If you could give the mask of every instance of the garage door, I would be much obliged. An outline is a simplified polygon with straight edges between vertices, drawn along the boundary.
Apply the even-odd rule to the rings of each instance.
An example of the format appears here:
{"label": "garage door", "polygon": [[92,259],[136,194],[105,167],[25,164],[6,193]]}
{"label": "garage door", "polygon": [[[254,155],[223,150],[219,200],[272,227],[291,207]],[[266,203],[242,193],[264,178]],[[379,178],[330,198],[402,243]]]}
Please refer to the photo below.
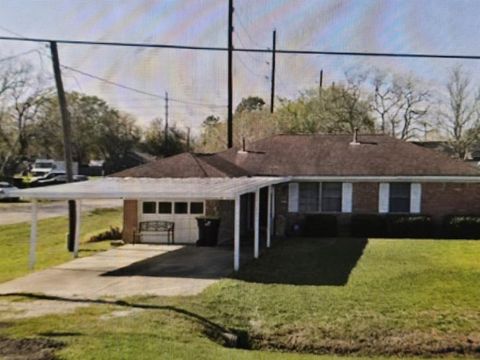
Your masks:
{"label": "garage door", "polygon": [[[195,243],[198,239],[198,231],[196,218],[205,214],[205,202],[193,201],[160,201],[152,200],[139,202],[139,221],[155,221],[157,220],[175,222],[175,243]],[[163,234],[149,234],[143,235],[141,241],[147,243],[167,243],[167,233]]]}

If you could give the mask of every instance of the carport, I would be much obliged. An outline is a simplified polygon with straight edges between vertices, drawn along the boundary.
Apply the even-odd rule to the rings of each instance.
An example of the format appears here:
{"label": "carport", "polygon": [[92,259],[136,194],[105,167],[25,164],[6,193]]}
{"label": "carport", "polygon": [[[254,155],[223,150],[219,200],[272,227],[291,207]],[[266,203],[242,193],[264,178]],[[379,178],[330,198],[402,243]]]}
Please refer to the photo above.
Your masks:
{"label": "carport", "polygon": [[30,244],[29,264],[32,269],[35,265],[36,257],[37,229],[37,200],[75,200],[77,205],[75,244],[73,253],[74,257],[78,256],[80,227],[81,199],[109,199],[140,200],[153,198],[171,200],[180,198],[194,200],[234,200],[234,206],[234,270],[238,272],[240,265],[240,196],[249,193],[255,194],[254,218],[254,258],[258,258],[259,254],[260,232],[260,189],[266,187],[268,191],[267,209],[266,242],[267,249],[271,244],[271,230],[273,215],[274,184],[290,181],[287,177],[237,177],[235,178],[105,178],[98,180],[27,189],[16,191],[14,195],[32,200]]}

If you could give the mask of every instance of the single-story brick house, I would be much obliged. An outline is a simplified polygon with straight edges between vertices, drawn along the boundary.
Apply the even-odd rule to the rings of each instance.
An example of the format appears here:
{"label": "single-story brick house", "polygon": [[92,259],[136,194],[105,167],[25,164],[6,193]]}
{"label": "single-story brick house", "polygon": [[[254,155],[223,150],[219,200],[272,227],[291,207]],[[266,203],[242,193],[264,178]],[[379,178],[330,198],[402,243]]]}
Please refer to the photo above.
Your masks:
{"label": "single-story brick house", "polygon": [[[304,215],[310,213],[331,213],[348,220],[348,213],[421,213],[430,215],[438,222],[447,214],[480,214],[480,195],[479,170],[459,160],[452,159],[440,153],[384,135],[361,135],[355,143],[350,135],[278,135],[249,144],[244,150],[230,149],[216,154],[200,155],[185,153],[126,170],[114,175],[118,177],[177,178],[234,177],[252,176],[289,177],[290,181],[274,185],[274,235],[281,236]],[[200,206],[196,208],[201,214],[221,216],[221,239],[227,241],[233,237],[233,203],[226,201],[206,201],[204,208]],[[154,212],[154,199],[151,201],[125,200],[125,241],[132,241],[133,230],[139,220],[153,218],[150,212]],[[245,195],[243,210],[245,214],[243,226],[247,229],[252,228],[251,211],[254,201],[254,196]],[[161,203],[155,213],[154,218],[171,218],[175,216],[174,206]],[[193,242],[197,239],[194,230],[189,237],[183,237],[184,242]],[[165,209],[169,216],[161,214]]]}
{"label": "single-story brick house", "polygon": [[[195,243],[198,238],[196,217],[205,215],[220,217],[220,243],[234,242],[234,267],[238,270],[240,243],[245,244],[254,239],[254,256],[258,256],[262,240],[269,247],[271,235],[283,236],[301,223],[306,214],[319,213],[333,214],[342,222],[347,222],[352,214],[381,213],[426,214],[439,223],[445,215],[480,214],[480,171],[467,163],[450,158],[444,154],[384,135],[318,135],[277,135],[248,144],[245,148],[234,148],[214,154],[199,154],[185,153],[151,162],[114,174],[103,183],[96,181],[89,184],[73,184],[61,185],[49,190],[45,188],[27,190],[32,198],[51,198],[78,199],[89,197],[116,197],[124,199],[124,240],[132,243],[140,222],[152,220],[163,220],[175,222],[175,243]],[[151,234],[140,239],[145,242],[166,242],[166,235]]]}

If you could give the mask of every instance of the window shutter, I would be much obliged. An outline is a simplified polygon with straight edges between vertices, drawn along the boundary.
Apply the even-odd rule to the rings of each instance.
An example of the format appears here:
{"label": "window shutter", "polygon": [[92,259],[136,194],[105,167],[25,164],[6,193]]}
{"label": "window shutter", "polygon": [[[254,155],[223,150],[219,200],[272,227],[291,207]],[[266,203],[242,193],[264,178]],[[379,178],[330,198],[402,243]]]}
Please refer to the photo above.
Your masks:
{"label": "window shutter", "polygon": [[413,213],[420,213],[421,209],[421,184],[419,183],[413,183],[411,184],[410,193],[410,212]]}
{"label": "window shutter", "polygon": [[288,198],[288,211],[291,212],[298,212],[299,196],[299,184],[297,183],[289,183]]}
{"label": "window shutter", "polygon": [[389,209],[389,183],[380,183],[379,186],[379,213],[388,213]]}
{"label": "window shutter", "polygon": [[342,186],[342,212],[345,213],[351,213],[352,211],[352,183],[343,183]]}
{"label": "window shutter", "polygon": [[319,188],[318,195],[319,196],[318,201],[318,207],[317,211],[320,212],[322,211],[322,184],[320,181],[318,184]]}

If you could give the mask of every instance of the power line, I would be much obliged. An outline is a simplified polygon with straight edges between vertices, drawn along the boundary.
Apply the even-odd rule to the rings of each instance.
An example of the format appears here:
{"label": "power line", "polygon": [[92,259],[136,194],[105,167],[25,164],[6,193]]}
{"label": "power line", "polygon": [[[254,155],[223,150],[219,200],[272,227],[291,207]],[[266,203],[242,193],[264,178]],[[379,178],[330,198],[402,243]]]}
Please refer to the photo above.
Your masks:
{"label": "power line", "polygon": [[[319,55],[346,56],[375,57],[419,58],[454,59],[473,60],[480,60],[480,55],[439,54],[411,53],[368,52],[332,51],[289,49],[276,49],[277,54]],[[56,42],[60,44],[83,45],[108,46],[142,47],[153,48],[160,48],[184,50],[191,50],[214,51],[223,52],[228,51],[228,48],[222,47],[197,46],[162,44],[144,43],[112,42],[105,42],[95,41],[51,39],[0,36],[0,40],[15,41],[38,42]],[[272,53],[272,49],[256,48],[232,48],[233,53],[234,52]]]}
{"label": "power line", "polygon": [[260,47],[262,47],[262,45],[257,42],[250,34],[246,27],[243,23],[241,16],[237,15],[236,11],[234,14],[236,19],[237,19],[240,26],[244,31],[250,40],[256,45]]}
{"label": "power line", "polygon": [[[264,64],[267,62],[263,59],[261,59],[257,58],[250,53],[248,52],[245,53],[250,57],[250,58],[256,62]],[[241,45],[245,48],[246,47],[240,36],[238,32],[234,32],[234,33],[236,37],[239,41]]]}
{"label": "power line", "polygon": [[[92,74],[72,67],[67,65],[61,64],[62,68],[66,69],[97,80],[103,82],[107,83],[110,85],[141,94],[160,99],[165,100],[165,96],[158,94],[142,90],[126,85],[106,79],[97,75]],[[227,106],[223,105],[197,102],[185,100],[169,98],[170,101],[176,102],[189,105],[202,106],[213,108],[217,107],[218,108],[223,108]]]}
{"label": "power line", "polygon": [[38,51],[37,49],[33,49],[20,53],[6,57],[0,59],[0,62],[11,60],[12,60],[19,57],[24,56],[29,54],[34,53]]}
{"label": "power line", "polygon": [[242,54],[238,54],[237,58],[235,59],[239,60],[239,61],[248,72],[253,75],[256,76],[264,78],[267,77],[268,79],[268,76],[263,74],[264,75],[257,73],[249,68],[244,61],[240,55]]}

